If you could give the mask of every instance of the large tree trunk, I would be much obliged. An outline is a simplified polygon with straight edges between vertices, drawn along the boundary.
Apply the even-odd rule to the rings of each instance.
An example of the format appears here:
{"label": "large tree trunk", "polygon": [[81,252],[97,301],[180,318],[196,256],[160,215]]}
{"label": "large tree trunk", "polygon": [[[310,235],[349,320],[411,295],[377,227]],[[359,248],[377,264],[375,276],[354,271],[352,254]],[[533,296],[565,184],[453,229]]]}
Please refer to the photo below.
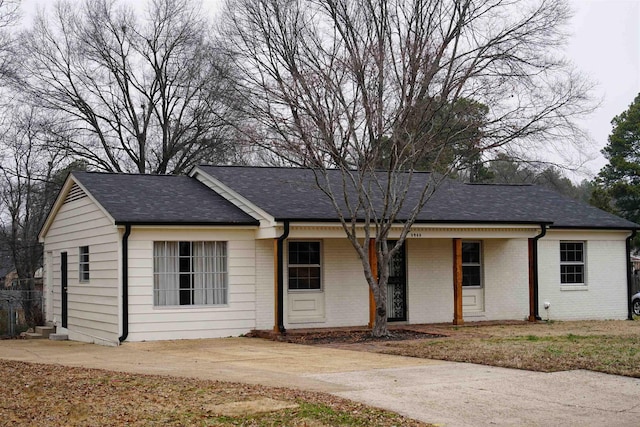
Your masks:
{"label": "large tree trunk", "polygon": [[[387,322],[387,292],[388,272],[389,270],[388,263],[383,261],[379,263],[378,272],[379,276],[373,285],[373,293],[376,306],[374,324],[372,330],[372,337],[381,337],[386,336],[389,334]],[[382,257],[378,256],[378,260]],[[377,251],[379,256],[381,254]]]}
{"label": "large tree trunk", "polygon": [[389,334],[387,322],[387,318],[386,301],[381,303],[376,302],[375,321],[371,333],[373,337],[383,337]]}

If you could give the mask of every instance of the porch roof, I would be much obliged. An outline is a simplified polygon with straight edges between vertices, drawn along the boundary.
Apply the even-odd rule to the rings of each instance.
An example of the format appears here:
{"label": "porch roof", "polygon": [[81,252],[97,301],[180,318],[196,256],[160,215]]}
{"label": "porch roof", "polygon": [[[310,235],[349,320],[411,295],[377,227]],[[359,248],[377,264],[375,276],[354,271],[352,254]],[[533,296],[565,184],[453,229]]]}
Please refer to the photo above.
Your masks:
{"label": "porch roof", "polygon": [[[637,229],[639,225],[543,187],[533,185],[467,184],[445,179],[437,189],[418,216],[417,223],[441,223],[552,224],[552,227],[565,228]],[[199,169],[220,182],[271,215],[277,220],[329,222],[338,219],[329,198],[318,188],[313,170],[296,168],[226,166],[200,166]],[[398,219],[402,221],[408,217],[409,211],[417,202],[422,188],[432,176],[428,173],[415,172],[411,183],[404,208]],[[340,189],[342,179],[339,171],[330,171],[329,179],[333,187]]]}

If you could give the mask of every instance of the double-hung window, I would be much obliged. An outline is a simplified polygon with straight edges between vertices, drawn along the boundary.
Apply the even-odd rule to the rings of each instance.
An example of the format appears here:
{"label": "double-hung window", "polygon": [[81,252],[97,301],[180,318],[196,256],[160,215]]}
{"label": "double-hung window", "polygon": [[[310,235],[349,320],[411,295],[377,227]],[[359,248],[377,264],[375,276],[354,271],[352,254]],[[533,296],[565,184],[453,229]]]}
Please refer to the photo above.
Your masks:
{"label": "double-hung window", "polygon": [[90,277],[89,268],[89,246],[80,246],[79,249],[79,282],[89,282]]}
{"label": "double-hung window", "polygon": [[228,283],[227,256],[227,243],[223,242],[160,241],[154,243],[154,306],[200,305],[219,305],[227,303]]}
{"label": "double-hung window", "polygon": [[482,282],[481,243],[478,241],[462,241],[462,286],[467,287],[482,287]]}
{"label": "double-hung window", "polygon": [[566,241],[560,243],[560,276],[561,284],[565,284],[576,285],[585,284],[585,246],[584,242]]}
{"label": "double-hung window", "polygon": [[290,241],[288,245],[288,286],[289,290],[321,290],[321,257],[320,242],[316,241]]}

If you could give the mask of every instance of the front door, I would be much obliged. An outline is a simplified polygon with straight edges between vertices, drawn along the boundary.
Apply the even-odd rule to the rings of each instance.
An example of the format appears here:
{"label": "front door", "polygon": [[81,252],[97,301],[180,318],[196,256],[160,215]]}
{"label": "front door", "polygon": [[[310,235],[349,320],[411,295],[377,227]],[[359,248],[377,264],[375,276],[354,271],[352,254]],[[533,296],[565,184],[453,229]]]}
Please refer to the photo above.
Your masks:
{"label": "front door", "polygon": [[[406,321],[406,262],[405,247],[404,243],[391,260],[389,272],[389,276],[387,288],[387,307],[388,321]],[[389,242],[389,245],[395,244],[395,242]]]}
{"label": "front door", "polygon": [[67,253],[62,251],[61,256],[61,313],[61,317],[62,327],[65,328],[67,327],[67,292],[68,284]]}

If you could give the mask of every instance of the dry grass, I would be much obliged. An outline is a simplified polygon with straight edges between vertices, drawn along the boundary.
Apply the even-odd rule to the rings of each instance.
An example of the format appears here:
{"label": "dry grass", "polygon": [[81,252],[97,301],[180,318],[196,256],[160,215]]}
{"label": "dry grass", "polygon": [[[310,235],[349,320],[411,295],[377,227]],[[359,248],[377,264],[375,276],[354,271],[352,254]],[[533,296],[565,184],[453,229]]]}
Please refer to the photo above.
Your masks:
{"label": "dry grass", "polygon": [[[229,426],[233,425],[252,426],[364,426],[427,425],[394,414],[325,394],[212,381],[110,372],[101,370],[34,364],[0,360],[0,388],[2,395],[0,402],[0,426],[118,426],[122,425],[135,426]],[[225,411],[231,406],[244,408],[238,412]],[[273,411],[263,412],[266,406]],[[244,402],[240,406],[233,402]]]}
{"label": "dry grass", "polygon": [[462,327],[440,326],[429,329],[449,336],[445,338],[388,343],[378,346],[376,350],[385,353],[415,357],[474,363],[504,367],[547,372],[576,369],[583,369],[640,378],[640,321],[590,321],[588,322],[542,322],[535,324],[499,325],[486,326],[480,325]]}

